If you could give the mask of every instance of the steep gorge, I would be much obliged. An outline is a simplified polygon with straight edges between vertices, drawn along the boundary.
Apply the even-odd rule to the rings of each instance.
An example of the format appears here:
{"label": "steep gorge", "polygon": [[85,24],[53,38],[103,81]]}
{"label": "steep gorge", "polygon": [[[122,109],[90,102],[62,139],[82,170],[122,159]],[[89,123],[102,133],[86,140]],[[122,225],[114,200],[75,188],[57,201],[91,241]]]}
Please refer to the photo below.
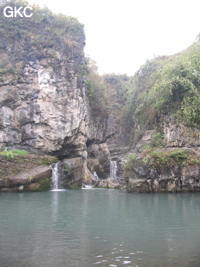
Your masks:
{"label": "steep gorge", "polygon": [[[0,18],[0,36],[1,40],[0,47],[0,150],[22,149],[41,158],[45,155],[56,157],[61,161],[62,171],[66,188],[81,187],[82,183],[116,187],[121,186],[110,179],[99,182],[98,176],[104,179],[109,177],[111,159],[117,163],[117,175],[123,188],[126,178],[126,186],[129,192],[163,192],[200,191],[200,132],[199,128],[200,104],[199,92],[200,84],[199,70],[200,42],[198,41],[181,53],[170,57],[159,57],[145,63],[134,76],[109,74],[100,76],[84,54],[85,39],[84,28],[75,18],[52,14],[51,10],[34,7],[34,15],[30,18]],[[6,159],[0,155],[0,188],[5,189],[7,183],[15,184],[16,173],[10,172],[9,177],[4,175],[4,171],[7,166]],[[24,167],[26,182],[33,179],[29,174],[29,170]],[[24,5],[25,2],[12,0],[11,4]],[[19,181],[17,190],[24,187]],[[49,177],[51,173],[50,167],[46,168]],[[4,5],[0,7],[1,13]]]}

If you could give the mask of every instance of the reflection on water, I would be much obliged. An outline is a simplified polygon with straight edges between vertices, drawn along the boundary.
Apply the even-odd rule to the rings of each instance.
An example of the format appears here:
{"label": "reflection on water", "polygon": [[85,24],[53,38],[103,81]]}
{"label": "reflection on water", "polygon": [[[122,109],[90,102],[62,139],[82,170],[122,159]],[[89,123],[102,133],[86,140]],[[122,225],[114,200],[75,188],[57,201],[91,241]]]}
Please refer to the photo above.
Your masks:
{"label": "reflection on water", "polygon": [[149,266],[173,266],[177,267],[200,266],[199,250],[200,246],[200,208],[199,204],[200,194],[128,194],[122,190],[93,189],[89,190],[55,192],[35,193],[17,193],[0,194],[0,267],[7,267],[13,266],[18,267],[79,267],[102,266]]}

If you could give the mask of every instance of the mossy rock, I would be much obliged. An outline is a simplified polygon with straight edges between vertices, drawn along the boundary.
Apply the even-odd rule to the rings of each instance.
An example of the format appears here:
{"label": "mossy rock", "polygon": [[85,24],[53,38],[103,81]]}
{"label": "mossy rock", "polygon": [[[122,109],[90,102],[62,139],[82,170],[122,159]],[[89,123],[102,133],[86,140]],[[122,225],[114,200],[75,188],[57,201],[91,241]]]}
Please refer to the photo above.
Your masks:
{"label": "mossy rock", "polygon": [[80,184],[77,182],[75,184],[74,182],[71,186],[71,189],[74,190],[80,190],[81,188]]}
{"label": "mossy rock", "polygon": [[39,185],[39,191],[46,191],[50,190],[51,186],[51,178],[47,178],[43,180],[39,183],[40,187]]}
{"label": "mossy rock", "polygon": [[29,184],[28,186],[24,188],[24,191],[36,192],[49,191],[51,188],[51,178],[45,178],[45,179],[38,181],[39,182]]}

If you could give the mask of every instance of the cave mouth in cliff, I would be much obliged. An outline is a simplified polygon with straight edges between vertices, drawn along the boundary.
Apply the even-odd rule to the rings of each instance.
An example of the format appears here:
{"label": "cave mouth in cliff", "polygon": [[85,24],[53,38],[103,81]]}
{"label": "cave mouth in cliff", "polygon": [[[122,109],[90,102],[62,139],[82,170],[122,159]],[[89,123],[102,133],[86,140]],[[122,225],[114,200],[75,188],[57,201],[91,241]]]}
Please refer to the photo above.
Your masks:
{"label": "cave mouth in cliff", "polygon": [[101,180],[108,178],[108,174],[107,176],[99,167],[98,165],[94,170],[93,174],[95,171],[99,179],[103,179]]}

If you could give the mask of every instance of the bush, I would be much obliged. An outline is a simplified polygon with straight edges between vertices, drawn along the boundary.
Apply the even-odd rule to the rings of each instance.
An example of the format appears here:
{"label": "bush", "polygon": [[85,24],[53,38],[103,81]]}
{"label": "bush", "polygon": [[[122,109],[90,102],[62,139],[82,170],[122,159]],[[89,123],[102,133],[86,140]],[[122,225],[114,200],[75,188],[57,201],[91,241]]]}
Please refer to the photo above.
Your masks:
{"label": "bush", "polygon": [[186,150],[180,149],[176,149],[174,150],[155,151],[151,151],[145,154],[143,153],[142,155],[143,157],[142,161],[143,159],[144,164],[151,168],[160,169],[162,169],[166,167],[171,167],[180,165],[182,166],[186,166],[188,163],[188,153],[190,153]]}
{"label": "bush", "polygon": [[129,110],[134,118],[138,119],[139,123],[147,128],[151,125],[156,126],[160,121],[163,115],[172,115],[178,120],[176,121],[192,127],[200,127],[200,67],[199,63],[200,59],[200,42],[198,41],[181,53],[168,57],[159,57],[150,61],[147,61],[135,75],[133,81],[133,87],[130,96]]}
{"label": "bush", "polygon": [[129,153],[125,158],[124,164],[123,167],[125,172],[125,176],[127,176],[130,174],[130,170],[131,171],[135,161],[137,157],[137,154],[133,153]]}
{"label": "bush", "polygon": [[16,149],[12,150],[5,150],[0,152],[0,155],[8,157],[7,158],[7,159],[11,159],[14,158],[15,155],[25,155],[28,153],[24,150],[19,150]]}

